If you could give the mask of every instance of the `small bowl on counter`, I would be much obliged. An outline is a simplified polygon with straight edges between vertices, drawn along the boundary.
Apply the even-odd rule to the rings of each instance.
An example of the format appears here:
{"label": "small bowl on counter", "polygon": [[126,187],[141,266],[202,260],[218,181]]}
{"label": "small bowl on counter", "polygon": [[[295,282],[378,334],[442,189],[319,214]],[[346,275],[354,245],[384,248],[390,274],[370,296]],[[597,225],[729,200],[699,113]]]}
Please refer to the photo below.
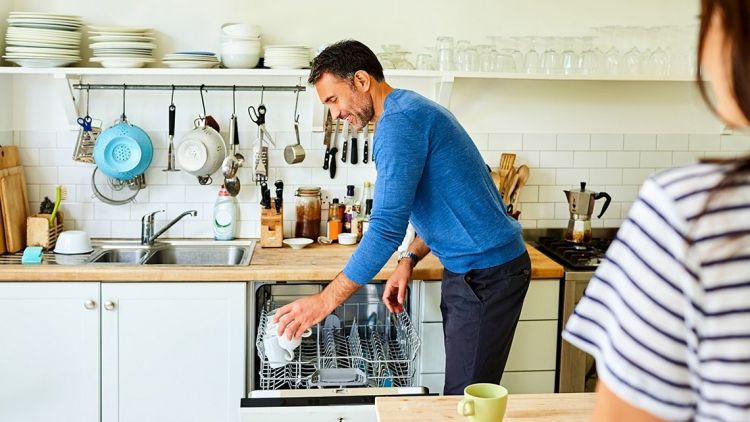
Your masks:
{"label": "small bowl on counter", "polygon": [[88,233],[84,231],[74,230],[70,230],[68,231],[63,231],[58,238],[54,249],[54,253],[59,254],[68,255],[87,254],[92,252],[93,250]]}
{"label": "small bowl on counter", "polygon": [[357,243],[357,235],[352,233],[340,233],[338,236],[338,240],[339,244],[344,245],[353,245]]}
{"label": "small bowl on counter", "polygon": [[284,238],[283,243],[289,245],[291,248],[296,250],[301,249],[314,242],[313,241],[313,240],[306,238],[291,238],[289,239],[285,239]]}

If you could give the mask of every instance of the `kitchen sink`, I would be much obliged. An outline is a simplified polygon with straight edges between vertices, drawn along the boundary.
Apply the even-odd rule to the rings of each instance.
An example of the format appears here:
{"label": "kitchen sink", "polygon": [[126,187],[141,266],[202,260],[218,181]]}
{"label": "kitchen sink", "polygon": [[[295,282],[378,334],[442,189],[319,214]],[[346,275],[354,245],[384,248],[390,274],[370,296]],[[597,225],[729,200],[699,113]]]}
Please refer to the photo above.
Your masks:
{"label": "kitchen sink", "polygon": [[170,246],[162,248],[156,250],[145,259],[144,264],[162,264],[185,265],[207,265],[211,266],[222,265],[249,265],[252,252],[251,248],[240,246],[212,246],[208,247],[198,246]]}
{"label": "kitchen sink", "polygon": [[251,241],[240,244],[218,244],[210,241],[200,242],[193,242],[181,244],[160,244],[150,247],[141,247],[137,245],[127,244],[120,245],[114,244],[107,244],[95,251],[89,259],[87,263],[98,264],[128,264],[132,265],[147,264],[183,265],[188,266],[242,266],[249,265],[254,250],[255,242]]}
{"label": "kitchen sink", "polygon": [[149,252],[150,251],[147,249],[117,248],[115,249],[103,249],[99,252],[94,254],[89,261],[91,263],[110,263],[133,264],[140,264]]}

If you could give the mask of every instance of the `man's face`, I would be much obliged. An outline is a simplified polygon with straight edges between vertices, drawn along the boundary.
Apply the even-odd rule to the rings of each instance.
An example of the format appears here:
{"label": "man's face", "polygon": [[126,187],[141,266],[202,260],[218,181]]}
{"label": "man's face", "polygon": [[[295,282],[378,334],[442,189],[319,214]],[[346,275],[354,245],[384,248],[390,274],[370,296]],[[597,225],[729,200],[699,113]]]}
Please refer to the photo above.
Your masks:
{"label": "man's face", "polygon": [[369,87],[359,78],[355,77],[353,83],[348,82],[347,80],[341,79],[329,73],[324,73],[315,85],[316,90],[322,102],[329,107],[334,118],[346,120],[357,129],[361,129],[374,118],[374,108],[372,99],[366,90]]}

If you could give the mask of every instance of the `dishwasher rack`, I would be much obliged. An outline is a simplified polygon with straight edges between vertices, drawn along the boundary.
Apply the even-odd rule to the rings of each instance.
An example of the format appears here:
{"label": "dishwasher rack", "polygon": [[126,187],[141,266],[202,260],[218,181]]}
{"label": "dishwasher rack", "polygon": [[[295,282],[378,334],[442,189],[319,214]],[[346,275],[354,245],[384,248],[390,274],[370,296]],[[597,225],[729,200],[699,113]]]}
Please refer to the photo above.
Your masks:
{"label": "dishwasher rack", "polygon": [[[273,300],[269,299],[263,307],[258,325],[256,348],[260,360],[259,377],[260,390],[289,389],[306,389],[319,387],[314,376],[322,370],[333,368],[348,368],[359,375],[356,383],[363,387],[406,387],[413,386],[417,353],[421,345],[420,339],[406,312],[391,314],[381,302],[344,303],[333,311],[341,325],[319,323],[312,327],[311,337],[303,338],[291,361],[280,367],[272,368],[266,355],[264,345],[265,328],[270,318],[269,313],[275,308]],[[363,324],[360,320],[369,311],[369,316]],[[332,386],[329,381],[325,386]],[[356,385],[348,384],[339,387]]]}

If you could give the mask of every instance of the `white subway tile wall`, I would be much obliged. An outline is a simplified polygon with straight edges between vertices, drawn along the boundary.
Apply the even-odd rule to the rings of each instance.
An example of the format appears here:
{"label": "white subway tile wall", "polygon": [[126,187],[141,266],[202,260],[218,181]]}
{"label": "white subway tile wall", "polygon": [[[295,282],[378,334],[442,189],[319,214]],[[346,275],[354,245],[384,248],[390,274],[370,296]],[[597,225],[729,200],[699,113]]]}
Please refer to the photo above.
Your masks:
{"label": "white subway tile wall", "polygon": [[[666,168],[688,164],[704,157],[734,158],[750,151],[750,137],[738,135],[693,134],[550,134],[470,133],[487,164],[497,169],[501,152],[517,153],[515,165],[527,164],[531,169],[530,178],[520,197],[521,221],[524,228],[566,227],[569,210],[562,190],[578,188],[581,181],[587,182],[590,189],[607,191],[612,197],[612,204],[603,216],[592,223],[596,227],[617,227],[627,215],[643,181],[653,172]],[[71,157],[76,137],[69,132],[31,131],[0,131],[0,145],[13,143],[19,146],[22,163],[25,167],[31,210],[37,210],[45,196],[53,199],[56,185],[63,184],[68,194],[61,207],[66,216],[65,228],[87,230],[94,237],[137,238],[140,234],[140,219],[144,214],[159,210],[167,211],[156,215],[159,225],[187,210],[197,209],[198,217],[187,217],[169,230],[166,237],[212,238],[212,212],[221,179],[220,173],[215,174],[213,186],[200,186],[194,177],[185,172],[165,173],[166,149],[156,147],[153,165],[146,173],[148,187],[138,195],[134,203],[122,206],[105,205],[93,197],[90,186],[92,165],[74,162]],[[293,166],[283,161],[283,147],[295,139],[290,132],[274,133],[278,147],[271,147],[270,160],[271,165],[270,186],[274,195],[273,181],[281,179],[285,182],[284,201],[285,236],[293,236],[295,190],[301,186],[313,185],[322,187],[324,198],[344,197],[346,184],[354,184],[359,197],[364,181],[376,181],[375,164],[338,163],[338,174],[334,180],[322,168],[324,152],[321,133],[301,133],[307,159]],[[239,196],[239,237],[258,237],[260,230],[259,194],[250,168],[241,168],[242,191]],[[166,145],[164,133],[153,133],[156,146]],[[251,148],[241,148],[246,158],[252,156]],[[251,139],[252,133],[241,133],[241,139]],[[596,212],[600,210],[602,201],[598,201]]]}

